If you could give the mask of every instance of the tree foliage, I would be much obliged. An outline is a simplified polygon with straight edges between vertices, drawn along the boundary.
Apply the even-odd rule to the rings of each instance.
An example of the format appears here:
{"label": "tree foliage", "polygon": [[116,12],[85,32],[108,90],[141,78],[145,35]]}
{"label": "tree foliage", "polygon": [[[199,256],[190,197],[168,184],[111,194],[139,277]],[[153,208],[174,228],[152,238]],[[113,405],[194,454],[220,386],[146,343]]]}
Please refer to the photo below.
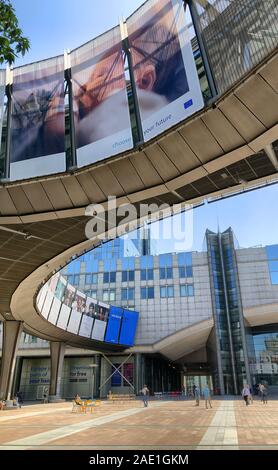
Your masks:
{"label": "tree foliage", "polygon": [[28,51],[30,46],[29,39],[23,36],[23,32],[19,26],[18,20],[16,16],[15,11],[11,3],[11,0],[0,0],[0,63],[7,62],[10,66],[19,55],[24,55]]}

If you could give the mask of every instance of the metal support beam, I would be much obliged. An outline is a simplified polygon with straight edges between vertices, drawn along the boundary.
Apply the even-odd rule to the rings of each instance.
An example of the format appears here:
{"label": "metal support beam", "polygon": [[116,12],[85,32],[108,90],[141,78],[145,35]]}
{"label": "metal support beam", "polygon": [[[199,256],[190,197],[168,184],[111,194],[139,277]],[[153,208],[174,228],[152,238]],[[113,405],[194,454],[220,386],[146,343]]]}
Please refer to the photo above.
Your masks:
{"label": "metal support beam", "polygon": [[120,372],[119,373],[124,380],[129,384],[129,386],[133,388],[134,391],[134,387],[128,380],[121,372],[120,370],[121,366],[127,362],[133,354],[131,352],[128,357],[117,367],[111,362],[105,354],[101,354],[104,358],[114,369],[113,371],[107,379],[100,385],[99,389],[103,388],[104,386],[111,378],[116,372]]}
{"label": "metal support beam", "polygon": [[191,15],[193,27],[194,27],[203,63],[208,82],[211,92],[213,98],[215,98],[218,94],[212,70],[209,61],[205,43],[203,40],[202,33],[199,23],[199,17],[195,2],[195,0],[184,0],[184,5],[185,9],[187,4],[188,5]]}

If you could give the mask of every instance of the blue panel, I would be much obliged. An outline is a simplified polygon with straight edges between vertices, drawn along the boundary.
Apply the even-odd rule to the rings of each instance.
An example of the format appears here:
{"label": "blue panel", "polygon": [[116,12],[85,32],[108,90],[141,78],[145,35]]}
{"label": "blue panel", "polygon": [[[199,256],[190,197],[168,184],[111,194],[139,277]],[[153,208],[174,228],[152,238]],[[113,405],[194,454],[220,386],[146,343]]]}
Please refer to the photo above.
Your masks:
{"label": "blue panel", "polygon": [[119,341],[119,343],[124,345],[133,346],[134,344],[135,337],[136,331],[139,315],[139,313],[135,311],[124,310],[122,325]]}
{"label": "blue panel", "polygon": [[121,322],[123,315],[123,309],[119,307],[110,306],[110,313],[107,327],[106,331],[105,340],[107,342],[114,343],[118,344],[119,333],[121,324]]}
{"label": "blue panel", "polygon": [[274,259],[278,259],[278,245],[276,245],[266,246],[267,256],[269,260]]}

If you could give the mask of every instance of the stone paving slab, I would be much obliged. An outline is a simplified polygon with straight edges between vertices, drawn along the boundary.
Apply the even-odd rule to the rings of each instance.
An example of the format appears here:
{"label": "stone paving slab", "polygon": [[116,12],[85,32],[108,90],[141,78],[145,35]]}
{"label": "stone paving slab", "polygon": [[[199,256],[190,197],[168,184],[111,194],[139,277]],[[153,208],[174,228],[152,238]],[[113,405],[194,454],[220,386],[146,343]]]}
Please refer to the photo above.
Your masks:
{"label": "stone paving slab", "polygon": [[141,401],[129,403],[115,404],[104,402],[90,414],[71,413],[72,403],[37,405],[25,407],[20,410],[11,410],[0,413],[0,449],[89,449],[93,450],[110,449],[167,449],[171,450],[206,449],[278,449],[278,400],[273,400],[265,406],[258,400],[248,407],[240,400],[213,400],[213,408],[206,410],[202,399],[199,407],[194,406],[194,401],[151,401],[148,408],[144,408]]}

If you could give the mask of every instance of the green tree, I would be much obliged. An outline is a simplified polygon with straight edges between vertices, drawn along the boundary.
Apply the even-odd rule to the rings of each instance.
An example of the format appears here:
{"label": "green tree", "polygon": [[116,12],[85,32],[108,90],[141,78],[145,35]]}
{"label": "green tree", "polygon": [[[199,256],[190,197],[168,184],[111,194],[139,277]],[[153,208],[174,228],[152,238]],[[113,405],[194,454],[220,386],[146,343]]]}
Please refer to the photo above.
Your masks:
{"label": "green tree", "polygon": [[19,26],[15,11],[11,3],[11,0],[0,0],[0,63],[7,62],[10,66],[20,54],[24,55],[28,50],[30,46],[29,39],[23,36],[23,33]]}

